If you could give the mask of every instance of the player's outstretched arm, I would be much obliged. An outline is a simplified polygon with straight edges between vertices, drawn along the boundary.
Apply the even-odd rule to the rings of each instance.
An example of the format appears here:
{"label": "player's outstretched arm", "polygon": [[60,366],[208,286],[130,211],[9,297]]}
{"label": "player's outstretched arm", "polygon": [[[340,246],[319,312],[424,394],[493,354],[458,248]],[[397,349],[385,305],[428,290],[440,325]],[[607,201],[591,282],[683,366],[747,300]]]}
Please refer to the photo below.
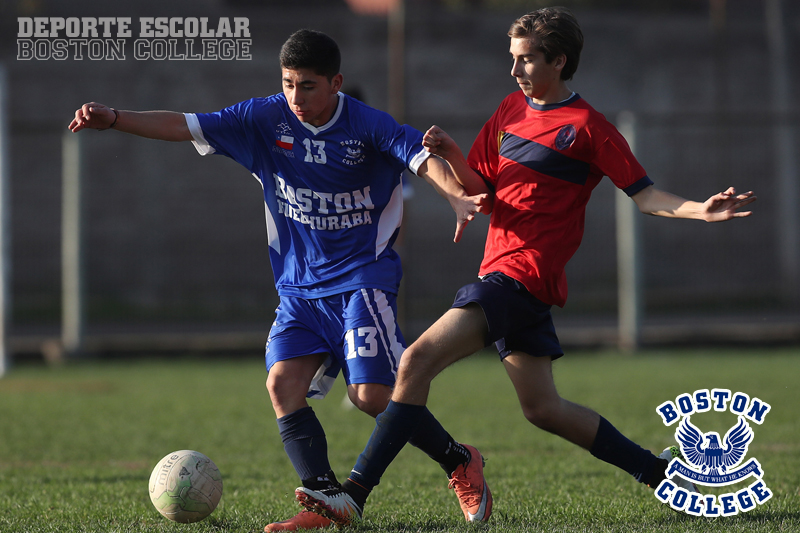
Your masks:
{"label": "player's outstretched arm", "polygon": [[753,202],[757,199],[752,190],[738,195],[733,187],[712,196],[702,203],[691,201],[650,186],[631,197],[636,203],[642,213],[673,218],[687,218],[715,222],[750,216],[752,211],[741,211],[742,208]]}
{"label": "player's outstretched arm", "polygon": [[[423,145],[427,151],[444,159],[449,163],[458,181],[470,195],[486,194],[493,203],[493,195],[487,186],[482,177],[470,168],[460,149],[453,139],[443,130],[434,124],[425,134],[423,138]],[[490,214],[492,205],[488,205],[489,209],[485,214]]]}
{"label": "player's outstretched arm", "polygon": [[75,116],[68,127],[73,132],[89,129],[105,130],[110,128],[143,137],[168,141],[189,141],[193,139],[183,114],[170,111],[149,111],[141,112],[116,110],[108,106],[94,102],[90,102],[84,105],[75,112]]}
{"label": "player's outstretched arm", "polygon": [[474,219],[476,213],[486,213],[492,209],[488,194],[479,194],[470,196],[456,179],[450,166],[446,161],[437,157],[428,157],[420,166],[417,174],[427,180],[441,196],[447,199],[457,216],[457,224],[454,238],[454,242],[459,242],[467,224]]}

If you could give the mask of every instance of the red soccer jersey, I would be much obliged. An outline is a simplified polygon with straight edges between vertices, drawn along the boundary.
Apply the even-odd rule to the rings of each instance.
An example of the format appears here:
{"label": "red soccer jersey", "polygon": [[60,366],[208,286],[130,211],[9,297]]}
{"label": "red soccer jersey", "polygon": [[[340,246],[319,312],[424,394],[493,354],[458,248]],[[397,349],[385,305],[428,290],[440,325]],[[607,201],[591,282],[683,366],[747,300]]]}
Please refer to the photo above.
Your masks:
{"label": "red soccer jersey", "polygon": [[565,266],[580,244],[584,230],[585,208],[592,191],[604,176],[609,176],[615,185],[630,196],[653,184],[632,153],[626,141],[613,125],[577,95],[557,104],[537,105],[519,90],[507,97],[483,128],[472,147],[468,158],[469,166],[482,175],[496,193],[480,275],[499,271],[523,283],[530,293],[547,304],[564,306],[567,296]]}

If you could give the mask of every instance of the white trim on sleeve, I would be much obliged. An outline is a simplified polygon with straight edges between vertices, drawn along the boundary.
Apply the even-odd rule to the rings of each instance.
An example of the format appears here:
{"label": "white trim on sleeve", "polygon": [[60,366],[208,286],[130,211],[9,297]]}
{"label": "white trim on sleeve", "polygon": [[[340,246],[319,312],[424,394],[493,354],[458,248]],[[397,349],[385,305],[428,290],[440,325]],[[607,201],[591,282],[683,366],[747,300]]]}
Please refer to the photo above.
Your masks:
{"label": "white trim on sleeve", "polygon": [[194,113],[184,113],[189,130],[193,138],[192,143],[199,154],[203,156],[215,153],[216,150],[208,143],[204,137],[199,121]]}
{"label": "white trim on sleeve", "polygon": [[423,148],[418,154],[413,157],[409,164],[409,169],[416,175],[418,175],[418,170],[421,164],[429,158],[432,154]]}

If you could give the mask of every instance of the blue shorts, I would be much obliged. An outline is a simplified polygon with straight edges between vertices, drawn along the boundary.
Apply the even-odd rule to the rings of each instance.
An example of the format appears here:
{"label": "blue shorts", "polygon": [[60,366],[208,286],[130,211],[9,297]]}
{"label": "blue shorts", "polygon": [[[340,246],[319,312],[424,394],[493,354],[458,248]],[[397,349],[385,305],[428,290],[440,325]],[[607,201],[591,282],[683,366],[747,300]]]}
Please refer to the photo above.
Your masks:
{"label": "blue shorts", "polygon": [[483,277],[481,281],[462,287],[458,292],[452,307],[457,308],[463,307],[469,303],[477,303],[482,309],[486,318],[488,329],[485,346],[495,344],[502,360],[513,351],[520,351],[536,357],[549,356],[555,359],[564,355],[555,331],[550,310],[551,306],[542,302],[529,293],[522,283],[499,272],[493,272]]}
{"label": "blue shorts", "polygon": [[376,289],[360,289],[322,298],[310,299],[281,296],[275,319],[266,346],[266,365],[268,371],[276,362],[313,354],[327,353],[328,357],[315,376],[308,393],[309,398],[323,398],[331,388],[341,369],[347,384],[374,383],[394,386],[399,362],[406,345],[397,323],[396,295]]}

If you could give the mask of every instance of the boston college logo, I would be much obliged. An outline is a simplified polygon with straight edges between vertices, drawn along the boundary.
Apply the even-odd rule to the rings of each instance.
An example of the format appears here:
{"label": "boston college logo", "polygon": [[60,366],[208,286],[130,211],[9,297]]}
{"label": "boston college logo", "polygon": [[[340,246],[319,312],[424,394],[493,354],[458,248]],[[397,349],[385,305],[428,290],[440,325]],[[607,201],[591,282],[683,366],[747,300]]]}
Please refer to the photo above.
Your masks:
{"label": "boston college logo", "polygon": [[[669,426],[681,420],[674,434],[683,456],[673,458],[666,472],[667,478],[657,487],[655,494],[656,498],[678,511],[697,516],[730,516],[749,511],[769,500],[773,495],[763,481],[764,472],[759,462],[754,458],[741,465],[745,458],[748,447],[754,438],[754,433],[747,420],[760,425],[771,408],[769,404],[740,392],[733,394],[728,389],[702,389],[691,394],[682,394],[673,401],[663,402],[656,410],[665,425]],[[729,411],[737,416],[737,423],[726,432],[723,438],[715,431],[703,432],[689,420],[691,415],[712,411]],[[716,496],[690,492],[676,485],[669,479],[677,475],[697,485],[712,487],[724,487],[746,481],[755,476],[755,481],[737,491]]]}

